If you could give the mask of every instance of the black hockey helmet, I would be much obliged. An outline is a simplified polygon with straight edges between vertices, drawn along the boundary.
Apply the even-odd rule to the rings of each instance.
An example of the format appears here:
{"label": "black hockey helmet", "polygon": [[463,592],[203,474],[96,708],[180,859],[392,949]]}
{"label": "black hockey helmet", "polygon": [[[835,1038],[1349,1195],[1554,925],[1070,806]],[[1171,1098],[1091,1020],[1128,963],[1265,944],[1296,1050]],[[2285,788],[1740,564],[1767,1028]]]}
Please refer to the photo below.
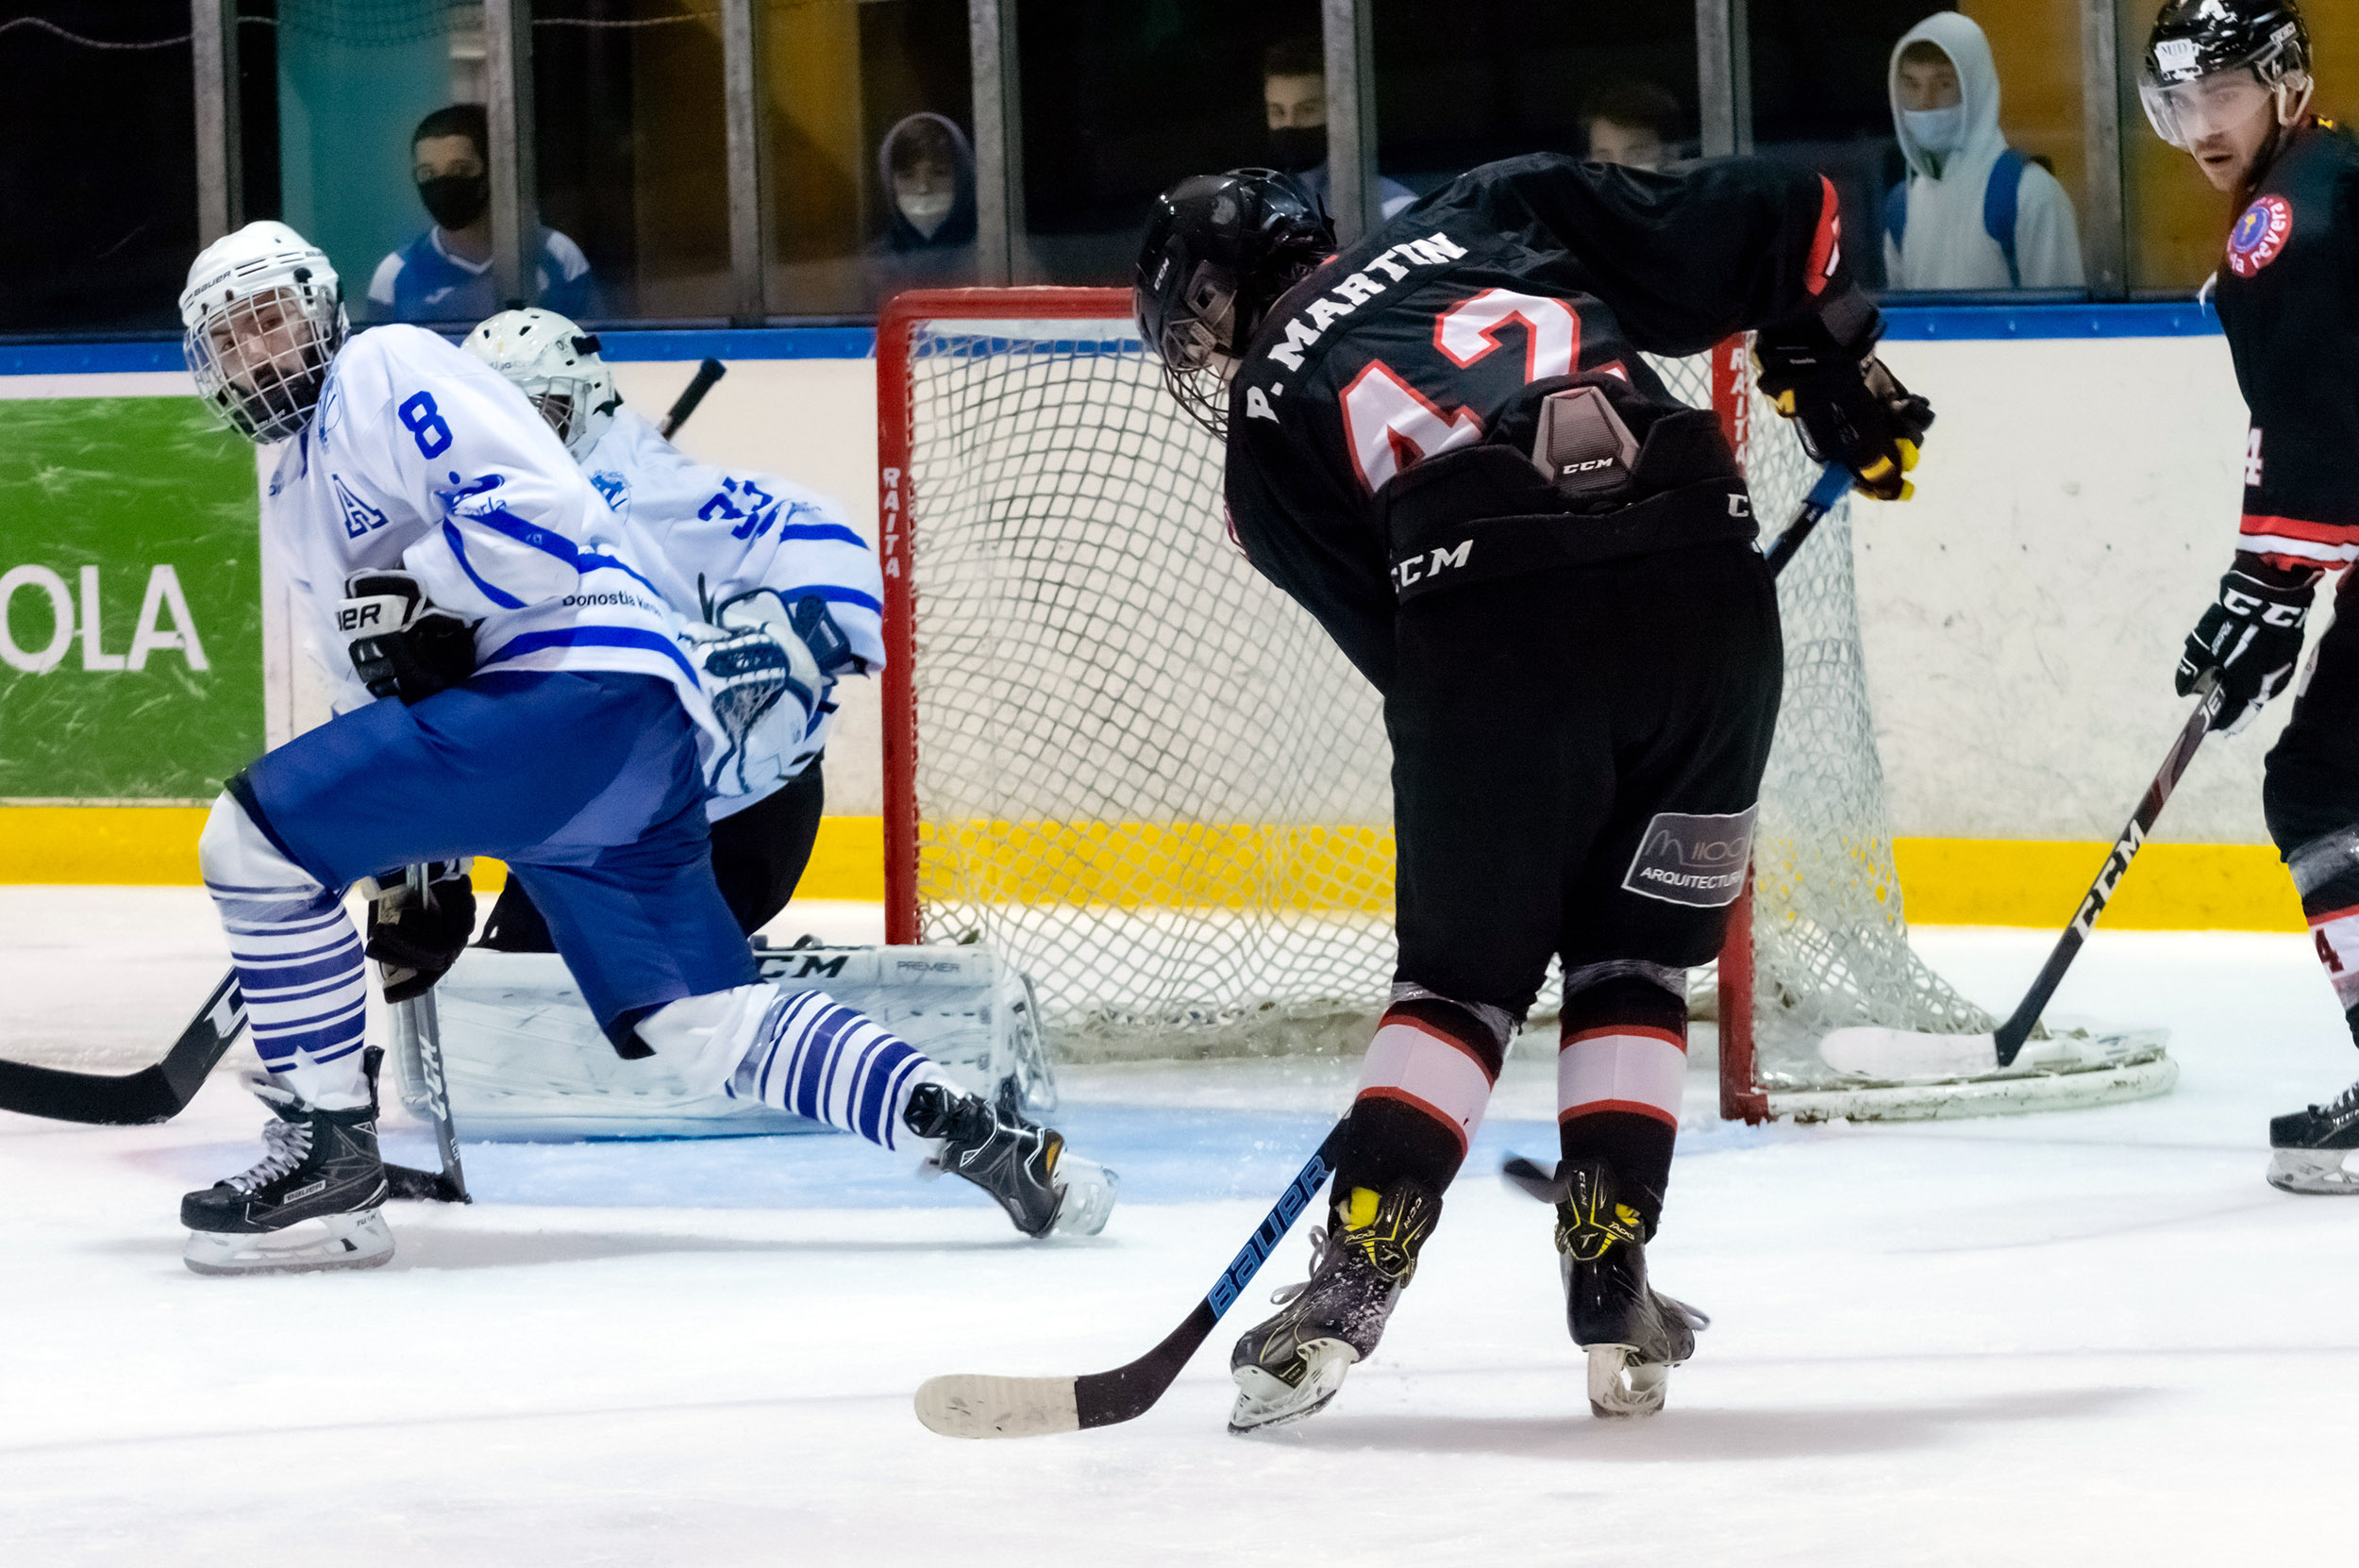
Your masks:
{"label": "black hockey helmet", "polygon": [[1192,418],[1216,435],[1225,435],[1229,375],[1268,311],[1280,296],[1336,250],[1335,230],[1325,212],[1292,176],[1268,169],[1242,168],[1220,175],[1190,176],[1160,194],[1139,252],[1134,279],[1135,311],[1143,341],[1161,361],[1167,388]]}
{"label": "black hockey helmet", "polygon": [[2166,0],[2150,32],[2140,73],[2141,100],[2159,137],[2176,147],[2189,144],[2190,85],[2216,75],[2250,72],[2252,81],[2277,98],[2280,124],[2289,123],[2307,98],[2311,55],[2309,30],[2294,0]]}

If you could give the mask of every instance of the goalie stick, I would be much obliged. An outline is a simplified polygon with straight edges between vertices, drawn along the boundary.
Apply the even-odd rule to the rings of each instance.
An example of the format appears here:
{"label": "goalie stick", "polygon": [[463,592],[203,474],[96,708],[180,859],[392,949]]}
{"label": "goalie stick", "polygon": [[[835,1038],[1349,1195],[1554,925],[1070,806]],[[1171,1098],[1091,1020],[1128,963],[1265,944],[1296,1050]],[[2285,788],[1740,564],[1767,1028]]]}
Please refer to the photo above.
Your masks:
{"label": "goalie stick", "polygon": [[685,425],[711,387],[727,374],[727,367],[717,359],[708,357],[702,360],[694,375],[658,426],[658,433],[668,440]]}
{"label": "goalie stick", "polygon": [[1016,1377],[954,1374],[929,1378],[916,1392],[913,1407],[920,1422],[941,1435],[971,1439],[1028,1437],[1113,1425],[1137,1418],[1159,1400],[1302,1214],[1315,1205],[1345,1136],[1347,1120],[1337,1123],[1206,1295],[1183,1322],[1145,1356],[1111,1371],[1076,1376]]}
{"label": "goalie stick", "polygon": [[1978,1076],[2014,1066],[2045,1009],[2224,705],[2220,672],[2208,670],[2194,687],[2195,708],[2040,973],[2011,1016],[1990,1035],[1941,1035],[1870,1026],[1832,1031],[1820,1043],[1820,1057],[1837,1070],[1890,1078]]}

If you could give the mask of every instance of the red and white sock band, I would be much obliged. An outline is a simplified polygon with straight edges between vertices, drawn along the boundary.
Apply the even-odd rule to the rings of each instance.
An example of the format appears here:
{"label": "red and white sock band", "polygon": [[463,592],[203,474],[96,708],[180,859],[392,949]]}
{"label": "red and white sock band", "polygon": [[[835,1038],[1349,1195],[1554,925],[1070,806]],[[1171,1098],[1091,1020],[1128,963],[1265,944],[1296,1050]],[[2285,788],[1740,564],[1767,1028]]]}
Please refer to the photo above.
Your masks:
{"label": "red and white sock band", "polygon": [[1648,1116],[1677,1127],[1686,1068],[1684,1034],[1651,1026],[1614,1024],[1584,1027],[1564,1038],[1558,1062],[1560,1124],[1581,1115],[1604,1111],[1621,1111]]}
{"label": "red and white sock band", "polygon": [[1478,1046],[1456,1039],[1428,1019],[1388,1010],[1367,1050],[1357,1097],[1393,1099],[1423,1112],[1454,1133],[1462,1154],[1483,1117],[1496,1077]]}
{"label": "red and white sock band", "polygon": [[2312,931],[2317,957],[2327,973],[2340,1005],[2347,1012],[2359,1005],[2359,906],[2314,913],[2307,917]]}

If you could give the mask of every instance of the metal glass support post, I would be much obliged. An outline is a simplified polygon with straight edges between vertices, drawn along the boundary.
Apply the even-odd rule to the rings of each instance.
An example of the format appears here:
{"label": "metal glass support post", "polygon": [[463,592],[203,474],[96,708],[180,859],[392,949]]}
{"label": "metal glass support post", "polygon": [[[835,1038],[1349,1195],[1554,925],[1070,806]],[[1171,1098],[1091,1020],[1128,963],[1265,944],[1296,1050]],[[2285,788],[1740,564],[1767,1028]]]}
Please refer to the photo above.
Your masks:
{"label": "metal glass support post", "polygon": [[2127,299],[2127,205],[2122,156],[2122,125],[2130,118],[2119,75],[2118,0],[2080,0],[2085,170],[2085,204],[2082,231],[2085,274],[2094,299]]}
{"label": "metal glass support post", "polygon": [[531,305],[538,237],[538,225],[533,112],[530,0],[485,0],[486,75],[494,269],[497,296],[504,309],[511,302]]}
{"label": "metal glass support post", "polygon": [[969,39],[977,176],[977,283],[1003,286],[1017,280],[1023,203],[1021,124],[1014,0],[969,0]]}
{"label": "metal glass support post", "polygon": [[193,73],[199,245],[209,245],[239,225],[243,215],[236,0],[192,0],[192,50]]}
{"label": "metal glass support post", "polygon": [[1372,0],[1321,0],[1328,139],[1330,213],[1341,243],[1350,245],[1380,222],[1380,205],[1376,196],[1378,136],[1372,40]]}
{"label": "metal glass support post", "polygon": [[1701,155],[1708,158],[1730,156],[1752,151],[1748,0],[1697,0],[1698,91]]}
{"label": "metal glass support post", "polygon": [[769,193],[765,164],[762,84],[766,75],[762,33],[763,0],[720,0],[724,61],[728,228],[733,286],[731,320],[739,325],[761,325],[766,314],[764,247]]}

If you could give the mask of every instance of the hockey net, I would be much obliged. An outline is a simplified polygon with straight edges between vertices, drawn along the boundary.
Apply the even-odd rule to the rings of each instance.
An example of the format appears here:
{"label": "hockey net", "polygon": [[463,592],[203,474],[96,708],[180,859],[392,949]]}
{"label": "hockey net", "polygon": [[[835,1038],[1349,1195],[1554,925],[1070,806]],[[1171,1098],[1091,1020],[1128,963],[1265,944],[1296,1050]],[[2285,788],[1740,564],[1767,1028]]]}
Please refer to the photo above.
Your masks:
{"label": "hockey net", "polygon": [[[1252,570],[1226,537],[1218,444],[1173,406],[1131,324],[1122,290],[1020,289],[924,292],[897,298],[878,325],[881,508],[891,659],[885,677],[887,933],[893,942],[986,941],[1032,977],[1060,1056],[1079,1059],[1358,1049],[1385,1001],[1393,971],[1390,754],[1377,697],[1308,615]],[[1756,877],[1716,976],[1700,976],[1698,1013],[1718,1012],[1724,1115],[1922,1115],[2127,1097],[2094,1079],[1986,1095],[1841,1078],[1817,1059],[1816,1041],[1846,1024],[1973,1034],[1993,1025],[1916,958],[1908,944],[1863,669],[1847,504],[1832,512],[1780,579],[1787,654],[1783,706],[1756,831]],[[1717,410],[1743,458],[1765,532],[1783,526],[1818,471],[1752,388],[1739,340],[1709,355],[1653,362],[1677,396]]]}

